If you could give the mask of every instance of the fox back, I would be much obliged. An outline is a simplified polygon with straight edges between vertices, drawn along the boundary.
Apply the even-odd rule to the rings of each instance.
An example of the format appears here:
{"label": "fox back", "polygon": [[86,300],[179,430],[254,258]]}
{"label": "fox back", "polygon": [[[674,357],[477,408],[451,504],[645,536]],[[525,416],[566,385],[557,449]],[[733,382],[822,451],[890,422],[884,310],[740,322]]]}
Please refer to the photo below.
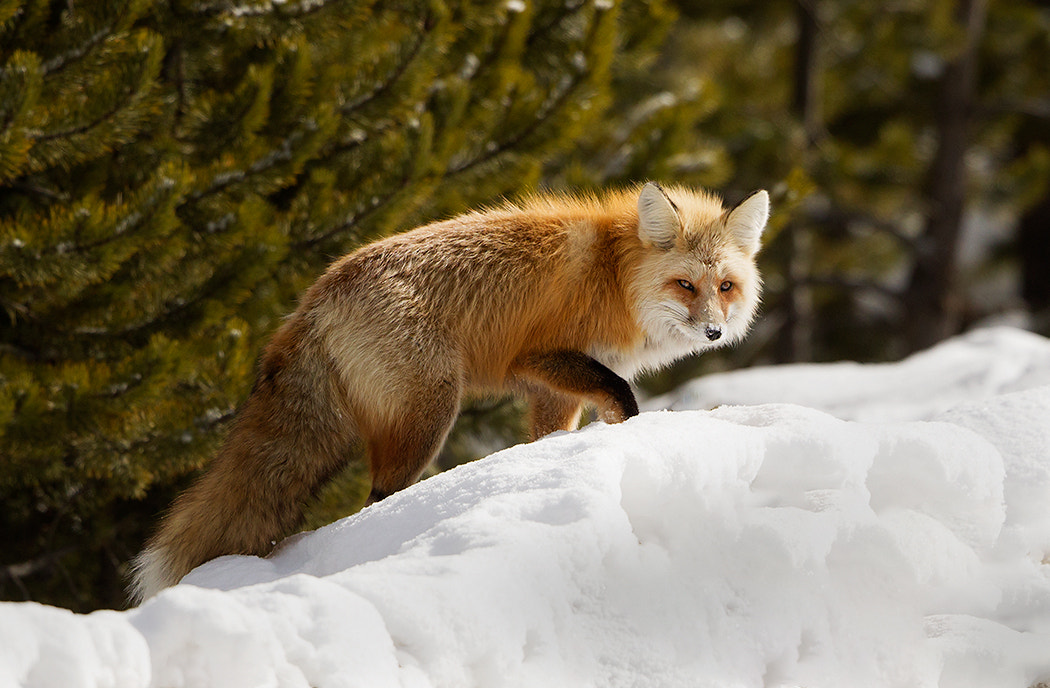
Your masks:
{"label": "fox back", "polygon": [[598,196],[540,196],[428,225],[367,245],[335,262],[304,295],[299,306],[277,332],[262,355],[256,384],[215,460],[192,487],[179,497],[136,563],[134,596],[140,600],[175,582],[201,562],[228,553],[265,554],[275,541],[300,523],[303,503],[351,459],[365,454],[372,474],[371,503],[413,483],[441,448],[465,393],[510,391],[530,401],[532,438],[576,426],[583,403],[595,404],[603,421],[619,422],[639,412],[628,380],[641,370],[657,368],[685,355],[739,341],[746,333],[758,305],[761,283],[754,259],[768,215],[768,195],[761,190],[730,210],[711,194],[651,184]]}

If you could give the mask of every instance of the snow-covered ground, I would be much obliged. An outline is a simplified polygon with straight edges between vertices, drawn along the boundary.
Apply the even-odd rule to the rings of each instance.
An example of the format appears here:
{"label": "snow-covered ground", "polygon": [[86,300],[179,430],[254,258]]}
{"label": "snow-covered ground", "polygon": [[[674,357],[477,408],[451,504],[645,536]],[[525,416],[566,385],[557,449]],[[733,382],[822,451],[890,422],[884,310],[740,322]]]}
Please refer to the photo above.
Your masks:
{"label": "snow-covered ground", "polygon": [[646,413],[618,426],[596,425],[507,450],[432,478],[350,518],[288,541],[271,558],[226,557],[207,564],[136,610],[83,615],[30,603],[0,605],[0,685],[76,688],[80,686],[368,686],[689,686],[965,686],[1025,688],[1050,678],[1050,341],[1015,329],[974,331],[897,364],[784,366],[710,376],[655,402],[678,410]]}

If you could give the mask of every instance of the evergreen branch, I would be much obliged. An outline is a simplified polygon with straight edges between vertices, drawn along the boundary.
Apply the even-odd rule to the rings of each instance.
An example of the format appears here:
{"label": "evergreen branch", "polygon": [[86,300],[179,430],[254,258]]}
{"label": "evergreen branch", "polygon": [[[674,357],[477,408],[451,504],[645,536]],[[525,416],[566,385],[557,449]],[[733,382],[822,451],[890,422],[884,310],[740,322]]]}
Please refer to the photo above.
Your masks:
{"label": "evergreen branch", "polygon": [[112,34],[114,26],[111,24],[98,31],[89,37],[85,42],[70,50],[45,62],[42,66],[43,73],[49,76],[62,70],[70,63],[74,61],[82,58],[89,52],[100,44],[107,37]]}
{"label": "evergreen branch", "polygon": [[[172,298],[165,305],[170,307],[166,310],[156,312],[144,319],[117,330],[102,328],[77,328],[73,330],[63,329],[55,327],[52,333],[82,337],[93,337],[98,339],[123,340],[130,340],[144,333],[151,328],[160,328],[167,322],[182,318],[186,312],[215,297],[219,290],[220,280],[214,276],[219,273],[213,273],[205,283],[215,283],[214,289],[203,287],[195,294],[194,298],[188,300]],[[228,278],[228,273],[223,277]]]}
{"label": "evergreen branch", "polygon": [[432,15],[428,13],[421,21],[421,29],[414,44],[404,59],[392,70],[387,79],[379,84],[368,93],[354,101],[347,103],[339,109],[345,115],[351,114],[390,91],[393,86],[397,84],[407,71],[410,64],[415,61],[421,52],[427,38],[436,24],[433,20]]}
{"label": "evergreen branch", "polygon": [[137,373],[131,376],[130,381],[111,384],[105,390],[85,395],[89,398],[94,399],[117,399],[136,389],[140,388],[146,381],[146,376]]}
{"label": "evergreen branch", "polygon": [[203,286],[197,291],[192,299],[171,298],[163,306],[167,310],[160,310],[161,306],[146,318],[130,324],[118,330],[103,327],[93,328],[82,327],[71,330],[61,328],[55,325],[52,326],[51,334],[121,341],[131,341],[151,329],[159,329],[169,322],[183,317],[186,312],[215,297],[223,283],[230,278],[229,272],[217,278],[214,271],[208,279],[203,281]]}
{"label": "evergreen branch", "polygon": [[310,15],[326,8],[330,5],[340,5],[343,0],[305,0],[294,6],[288,6],[283,3],[272,0],[265,5],[238,5],[231,2],[224,3],[200,4],[195,9],[196,15],[209,18],[224,15],[231,15],[240,19],[276,16],[283,18],[296,18]]}
{"label": "evergreen branch", "polygon": [[445,174],[446,178],[466,172],[475,167],[488,162],[503,154],[516,148],[556,114],[568,100],[570,96],[583,81],[580,77],[586,72],[579,72],[577,77],[569,80],[562,92],[550,100],[547,104],[528,125],[514,135],[498,144],[487,146],[483,154],[465,162],[450,168]]}
{"label": "evergreen branch", "polygon": [[[496,145],[486,147],[485,153],[473,159],[450,168],[446,173],[447,178],[469,170],[479,165],[486,163],[519,146],[542,126],[548,122],[552,116],[558,113],[578,87],[585,82],[590,73],[588,69],[582,68],[574,71],[573,76],[563,80],[562,91],[548,100],[532,122],[513,136]],[[577,12],[585,3],[579,2],[575,5],[565,7],[566,11],[557,17],[555,21],[544,27],[544,31],[548,31],[570,14]],[[529,44],[540,32],[532,32],[528,40]]]}
{"label": "evergreen branch", "polygon": [[[577,70],[575,79],[570,79],[562,92],[553,98],[548,99],[545,109],[541,110],[529,125],[515,135],[501,143],[487,146],[484,154],[450,167],[445,176],[450,177],[492,160],[518,146],[538,129],[542,124],[546,123],[551,115],[562,107],[568,97],[583,80],[579,78],[587,74],[586,70]],[[532,46],[538,37],[549,34],[554,28],[586,5],[586,0],[580,0],[574,4],[567,3],[561,7],[562,11],[558,13],[549,21],[542,26],[531,31],[526,41],[526,46]]]}
{"label": "evergreen branch", "polygon": [[[389,124],[385,124],[368,132],[361,130],[356,130],[346,137],[335,143],[331,143],[319,150],[316,156],[304,164],[301,174],[305,174],[316,168],[330,162],[336,156],[353,151],[369,141],[368,133],[379,134],[387,132],[393,127]],[[298,181],[291,186],[297,186]]]}
{"label": "evergreen branch", "polygon": [[398,183],[392,185],[392,190],[382,198],[376,200],[367,208],[321,234],[317,235],[295,242],[292,246],[296,249],[310,249],[334,236],[339,233],[353,228],[361,221],[368,218],[380,209],[389,205],[398,194],[404,185],[408,183],[409,177],[405,174]]}
{"label": "evergreen branch", "polygon": [[[196,202],[221,191],[236,183],[240,183],[255,175],[274,167],[278,163],[291,159],[293,137],[302,137],[304,133],[300,130],[292,133],[282,144],[279,155],[276,148],[244,171],[236,173],[224,173],[216,176],[209,187],[187,196],[187,201]],[[407,72],[409,67],[420,55],[427,37],[435,25],[432,16],[429,14],[421,20],[421,29],[416,40],[404,59],[390,72],[387,78],[366,95],[340,108],[342,115],[348,116],[391,90]],[[369,132],[362,130],[363,136],[350,136],[338,145],[328,149],[320,157],[324,158],[354,149],[368,140],[368,135],[387,130],[390,126],[384,126]]]}
{"label": "evergreen branch", "polygon": [[218,427],[234,419],[239,408],[235,405],[229,407],[223,412],[216,414],[207,414],[203,416],[204,420],[195,419],[197,429],[209,430]]}
{"label": "evergreen branch", "polygon": [[[216,174],[207,188],[188,194],[180,207],[190,203],[194,203],[215,194],[223,191],[235,184],[244,182],[252,177],[266,172],[280,164],[292,160],[295,146],[305,135],[305,129],[297,129],[287,136],[278,147],[272,149],[245,169],[240,171],[231,172],[227,171]],[[307,127],[314,123],[306,122]]]}
{"label": "evergreen branch", "polygon": [[127,109],[144,95],[143,91],[135,88],[128,88],[125,99],[121,101],[92,121],[86,124],[64,130],[38,134],[30,132],[26,137],[39,143],[51,141],[62,138],[68,138],[85,134],[106,122],[123,110]]}
{"label": "evergreen branch", "polygon": [[[179,436],[189,432],[189,428],[180,432],[176,428],[168,432],[160,431],[148,433],[130,441],[113,444],[111,450],[115,452],[130,453],[156,443],[158,439],[167,436]],[[206,434],[230,421],[235,418],[238,408],[235,404],[222,411],[203,415],[193,419],[193,429],[200,433]]]}
{"label": "evergreen branch", "polygon": [[22,181],[11,183],[6,186],[7,189],[40,196],[49,200],[61,203],[69,203],[71,199],[67,192],[55,191],[36,184]]}
{"label": "evergreen branch", "polygon": [[[123,108],[125,101],[114,106],[114,108],[102,114],[97,118],[89,123],[68,129],[39,134],[31,132],[26,136],[28,138],[38,142],[44,142],[86,134],[106,121],[110,119]],[[131,93],[128,97],[129,100],[135,94]]]}
{"label": "evergreen branch", "polygon": [[147,319],[136,322],[117,330],[100,327],[95,328],[81,327],[70,330],[54,327],[52,333],[57,334],[87,338],[118,340],[129,340],[141,334],[151,327],[157,327],[165,321],[175,319],[188,310],[211,297],[216,292],[206,292],[191,300],[179,302],[173,307],[166,311],[155,313]]}
{"label": "evergreen branch", "polygon": [[103,43],[105,39],[113,35],[119,22],[119,18],[94,33],[84,42],[44,63],[42,67],[44,75],[51,75],[60,71],[72,62],[81,59],[97,46]]}
{"label": "evergreen branch", "polygon": [[310,169],[321,163],[326,162],[335,156],[355,150],[369,141],[369,134],[383,134],[393,128],[390,124],[384,124],[367,132],[363,130],[355,130],[348,136],[335,143],[330,144],[321,150],[316,158],[308,163],[305,168]]}
{"label": "evergreen branch", "polygon": [[328,144],[319,151],[316,156],[304,164],[301,176],[320,166],[324,166],[331,162],[336,156],[351,152],[367,143],[371,140],[369,135],[382,135],[394,129],[394,122],[386,119],[381,125],[374,127],[367,131],[360,129],[355,130],[348,136],[336,142]]}
{"label": "evergreen branch", "polygon": [[163,178],[154,193],[147,199],[140,202],[139,206],[149,208],[149,212],[144,213],[137,210],[133,211],[119,221],[113,229],[102,238],[92,242],[71,244],[65,242],[47,247],[39,252],[41,256],[50,255],[58,255],[99,249],[125,237],[146,226],[147,222],[155,217],[156,212],[160,205],[158,201],[164,194],[172,189],[175,184],[174,180]]}
{"label": "evergreen branch", "polygon": [[578,0],[574,3],[566,3],[560,6],[561,12],[555,14],[551,20],[531,31],[526,41],[526,46],[530,46],[534,45],[535,41],[542,36],[549,36],[555,27],[571,16],[574,15],[586,6],[588,0]]}

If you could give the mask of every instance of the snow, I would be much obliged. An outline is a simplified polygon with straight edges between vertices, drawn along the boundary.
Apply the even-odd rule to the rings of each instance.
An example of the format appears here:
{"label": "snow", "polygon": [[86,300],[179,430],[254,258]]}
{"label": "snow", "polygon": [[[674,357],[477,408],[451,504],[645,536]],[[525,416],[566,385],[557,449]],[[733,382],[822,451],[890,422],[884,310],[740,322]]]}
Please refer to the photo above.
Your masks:
{"label": "snow", "polygon": [[287,540],[270,558],[224,557],[207,564],[135,610],[81,615],[33,603],[0,603],[0,686],[371,686],[1033,686],[1050,678],[1050,341],[1015,329],[976,331],[894,364],[781,366],[709,376],[651,403],[677,411],[650,411],[619,425],[595,425],[514,447],[429,479],[347,519]]}
{"label": "snow", "polygon": [[684,385],[672,394],[650,401],[646,408],[701,409],[726,404],[792,403],[823,410],[845,420],[881,421],[929,419],[963,401],[978,400],[1009,392],[1050,385],[1050,368],[1047,364],[1048,343],[1046,339],[1025,331],[1005,327],[977,330],[895,363],[881,364],[860,364],[852,362],[825,364],[800,364],[753,368],[700,378]]}

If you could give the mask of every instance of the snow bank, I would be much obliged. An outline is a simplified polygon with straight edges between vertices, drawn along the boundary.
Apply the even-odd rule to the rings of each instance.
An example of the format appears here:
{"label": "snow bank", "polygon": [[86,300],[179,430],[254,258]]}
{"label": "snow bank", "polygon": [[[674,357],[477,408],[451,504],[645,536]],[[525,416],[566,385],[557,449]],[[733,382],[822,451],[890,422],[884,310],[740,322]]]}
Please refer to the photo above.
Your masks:
{"label": "snow bank", "polygon": [[996,395],[1050,384],[1050,368],[1047,364],[1049,342],[1045,338],[1017,329],[1000,327],[978,330],[947,341],[899,362],[882,364],[862,364],[851,362],[824,364],[799,364],[752,368],[699,378],[666,395],[642,404],[646,409],[708,409],[727,404],[792,403],[823,410],[846,420],[882,421],[927,419],[964,401],[984,399]]}
{"label": "snow bank", "polygon": [[[790,366],[716,376],[691,384],[673,404],[702,403],[716,390],[737,391],[758,405],[721,407],[713,411],[650,412],[617,426],[595,425],[510,449],[432,478],[329,527],[288,540],[271,558],[225,557],[205,565],[137,610],[80,615],[32,604],[0,604],[0,685],[53,686],[896,686],[1027,686],[1050,679],[1050,386],[1032,387],[1050,377],[1050,341],[1015,331],[996,330],[958,339],[893,366]],[[805,395],[810,407],[783,404],[757,404],[762,397]],[[852,371],[832,384],[829,368]],[[847,420],[843,417],[894,418],[885,422]],[[920,421],[902,420],[904,403]],[[750,375],[739,387],[721,380]]]}
{"label": "snow bank", "polygon": [[149,686],[150,665],[149,648],[144,637],[128,622],[126,615],[109,611],[101,611],[85,616],[63,609],[32,603],[0,603],[0,686],[38,686],[42,688],[87,688],[97,686]]}

